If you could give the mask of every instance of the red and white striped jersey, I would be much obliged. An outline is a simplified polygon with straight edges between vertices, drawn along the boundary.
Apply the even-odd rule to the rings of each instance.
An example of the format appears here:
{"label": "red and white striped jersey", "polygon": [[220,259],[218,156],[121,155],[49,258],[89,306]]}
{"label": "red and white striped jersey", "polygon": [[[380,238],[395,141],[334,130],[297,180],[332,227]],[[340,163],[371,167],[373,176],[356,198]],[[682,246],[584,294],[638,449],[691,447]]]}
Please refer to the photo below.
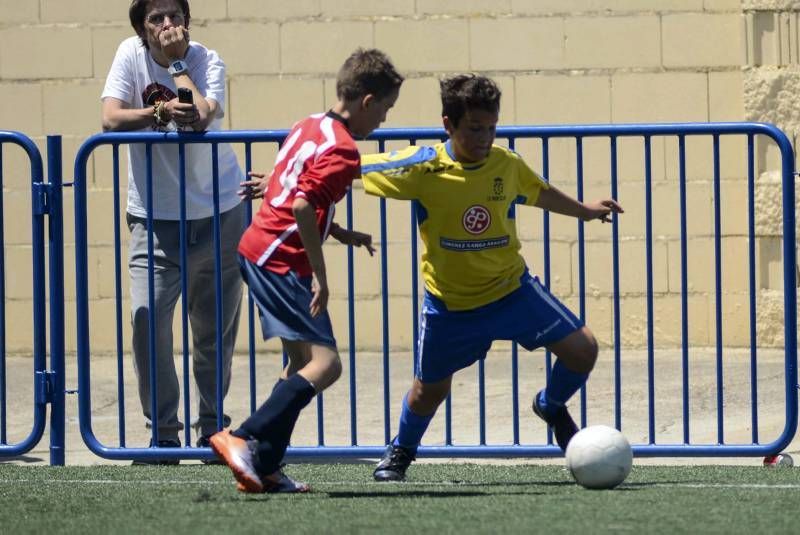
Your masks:
{"label": "red and white striped jersey", "polygon": [[315,114],[295,124],[278,153],[261,206],[239,244],[239,253],[259,266],[277,273],[286,273],[291,270],[302,276],[311,275],[312,271],[298,231],[292,208],[295,197],[303,197],[315,207],[318,228],[323,241],[327,237],[335,210],[335,204],[345,196],[355,178],[360,177],[360,156],[356,145],[342,118],[331,112],[323,114]]}

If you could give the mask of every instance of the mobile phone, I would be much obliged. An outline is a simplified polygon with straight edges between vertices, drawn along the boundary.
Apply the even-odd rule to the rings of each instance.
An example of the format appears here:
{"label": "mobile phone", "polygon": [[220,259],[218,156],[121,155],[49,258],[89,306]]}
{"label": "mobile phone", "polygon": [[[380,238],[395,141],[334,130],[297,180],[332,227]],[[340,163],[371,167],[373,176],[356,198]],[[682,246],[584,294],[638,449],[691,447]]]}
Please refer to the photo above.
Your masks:
{"label": "mobile phone", "polygon": [[181,87],[177,89],[178,95],[178,99],[180,103],[193,103],[193,94],[190,89]]}

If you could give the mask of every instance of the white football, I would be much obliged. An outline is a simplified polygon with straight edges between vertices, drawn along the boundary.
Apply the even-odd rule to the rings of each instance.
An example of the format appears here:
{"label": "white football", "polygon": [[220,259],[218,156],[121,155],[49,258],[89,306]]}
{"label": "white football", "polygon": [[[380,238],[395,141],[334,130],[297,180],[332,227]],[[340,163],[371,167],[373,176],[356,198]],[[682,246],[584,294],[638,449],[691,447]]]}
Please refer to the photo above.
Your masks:
{"label": "white football", "polygon": [[609,489],[615,487],[624,481],[630,472],[632,465],[632,450],[628,441],[622,433],[614,428],[603,425],[588,426],[581,430],[570,440],[565,453],[567,467],[578,484],[588,489]]}

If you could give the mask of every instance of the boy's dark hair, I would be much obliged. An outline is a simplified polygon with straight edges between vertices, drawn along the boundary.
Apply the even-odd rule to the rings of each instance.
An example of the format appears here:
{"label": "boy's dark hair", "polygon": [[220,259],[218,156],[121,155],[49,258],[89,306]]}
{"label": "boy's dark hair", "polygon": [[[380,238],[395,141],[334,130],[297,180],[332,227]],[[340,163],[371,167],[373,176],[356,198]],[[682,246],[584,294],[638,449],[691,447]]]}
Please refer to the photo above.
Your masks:
{"label": "boy's dark hair", "polygon": [[460,74],[440,80],[440,89],[442,104],[442,117],[447,116],[455,128],[469,109],[480,109],[491,112],[499,112],[500,105],[501,91],[492,79],[487,77],[473,74]]}
{"label": "boy's dark hair", "polygon": [[338,72],[336,85],[337,97],[341,100],[354,100],[370,94],[374,95],[378,99],[382,99],[401,86],[404,79],[397,71],[388,56],[380,50],[358,48],[347,59]]}
{"label": "boy's dark hair", "polygon": [[[132,0],[129,9],[129,16],[130,22],[140,39],[145,49],[149,48],[145,35],[145,31],[144,27],[145,19],[151,0]],[[175,0],[183,12],[185,24],[184,25],[188,28],[190,20],[190,9],[188,0]]]}

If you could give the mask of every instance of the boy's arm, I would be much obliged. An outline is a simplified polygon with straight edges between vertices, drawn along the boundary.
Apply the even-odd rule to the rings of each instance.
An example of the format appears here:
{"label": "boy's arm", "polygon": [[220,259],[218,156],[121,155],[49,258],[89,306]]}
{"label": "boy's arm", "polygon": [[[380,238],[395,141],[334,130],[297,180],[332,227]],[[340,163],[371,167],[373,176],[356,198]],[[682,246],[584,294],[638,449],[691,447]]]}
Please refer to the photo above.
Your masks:
{"label": "boy's arm", "polygon": [[550,184],[547,189],[542,189],[534,206],[536,206],[549,211],[581,219],[585,221],[599,219],[603,222],[611,222],[610,213],[623,213],[624,211],[621,206],[614,199],[604,199],[592,202],[582,203],[559,190]]}
{"label": "boy's arm", "polygon": [[375,254],[375,249],[372,244],[372,235],[353,230],[351,231],[344,228],[332,221],[329,234],[338,241],[343,244],[358,247],[364,246],[367,250],[371,257]]}
{"label": "boy's arm", "polygon": [[361,155],[361,163],[362,179],[365,192],[372,195],[401,200],[410,200],[417,199],[419,194],[419,179],[423,174],[427,163],[436,160],[437,154],[433,147],[415,145],[399,150],[383,153]]}
{"label": "boy's arm", "polygon": [[322,248],[322,244],[316,222],[316,212],[314,206],[302,197],[298,197],[293,201],[292,210],[296,220],[300,236],[313,273],[312,288],[311,288],[313,296],[310,305],[310,312],[313,318],[326,310],[329,295],[325,263]]}

